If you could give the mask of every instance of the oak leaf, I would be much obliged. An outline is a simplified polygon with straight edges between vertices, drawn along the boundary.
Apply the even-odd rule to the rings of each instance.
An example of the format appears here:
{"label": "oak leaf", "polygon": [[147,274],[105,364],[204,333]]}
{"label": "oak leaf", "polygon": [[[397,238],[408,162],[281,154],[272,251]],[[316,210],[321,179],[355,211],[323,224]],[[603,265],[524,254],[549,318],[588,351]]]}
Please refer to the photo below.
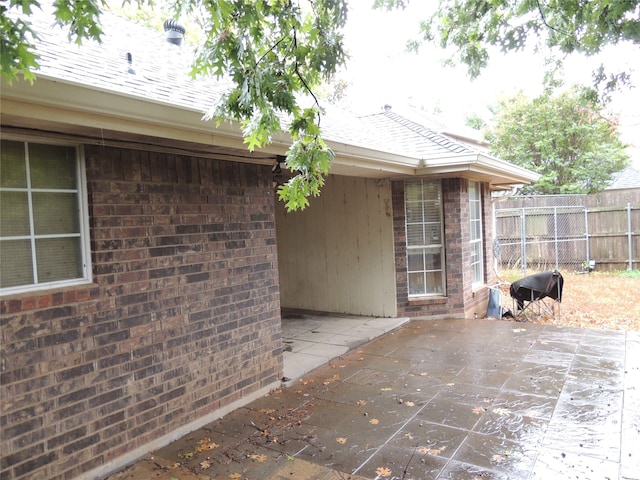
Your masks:
{"label": "oak leaf", "polygon": [[385,467],[379,467],[378,469],[377,467],[376,473],[378,476],[385,477],[389,477],[391,474],[391,470]]}

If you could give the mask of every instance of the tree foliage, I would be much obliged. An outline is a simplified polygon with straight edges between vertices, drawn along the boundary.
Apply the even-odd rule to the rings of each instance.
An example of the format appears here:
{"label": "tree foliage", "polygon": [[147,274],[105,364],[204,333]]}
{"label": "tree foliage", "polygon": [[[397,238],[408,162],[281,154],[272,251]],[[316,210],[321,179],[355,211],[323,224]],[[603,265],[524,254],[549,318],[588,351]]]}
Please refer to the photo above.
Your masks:
{"label": "tree foliage", "polygon": [[[626,42],[640,45],[640,0],[608,0],[588,1],[566,0],[440,0],[438,8],[432,16],[421,23],[424,40],[437,43],[444,48],[453,47],[453,60],[466,65],[470,76],[475,79],[488,64],[490,50],[495,47],[504,52],[518,52],[531,44],[536,51],[545,50],[561,61],[567,54],[578,53],[589,56],[600,52],[606,46]],[[611,73],[602,67],[593,72],[593,92],[606,96],[619,85],[629,81],[629,72],[619,72]],[[407,0],[376,0],[379,5],[388,7],[403,6]],[[413,42],[411,46],[416,49],[420,42]]]}
{"label": "tree foliage", "polygon": [[525,193],[556,194],[594,193],[603,190],[611,179],[612,174],[624,169],[629,163],[629,159],[614,123],[603,116],[601,106],[583,95],[577,88],[552,97],[548,92],[532,100],[522,94],[500,101],[495,124],[486,134],[492,153],[501,158],[541,174],[541,180],[523,189]]}

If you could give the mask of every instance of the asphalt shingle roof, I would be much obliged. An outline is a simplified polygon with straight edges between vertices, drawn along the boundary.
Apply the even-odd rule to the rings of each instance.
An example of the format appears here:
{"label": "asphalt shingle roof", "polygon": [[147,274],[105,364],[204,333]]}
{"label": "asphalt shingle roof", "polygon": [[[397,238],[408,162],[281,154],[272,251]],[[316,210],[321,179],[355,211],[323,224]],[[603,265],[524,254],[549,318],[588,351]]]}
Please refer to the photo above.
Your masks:
{"label": "asphalt shingle roof", "polygon": [[[107,91],[202,112],[209,112],[229,85],[215,78],[192,78],[190,68],[194,53],[186,46],[179,47],[166,41],[165,33],[153,30],[107,11],[102,14],[101,21],[104,32],[102,42],[84,41],[82,45],[71,43],[65,31],[54,25],[54,18],[50,8],[45,5],[42,11],[35,11],[31,17],[32,27],[38,34],[37,51],[40,56],[40,68],[37,75]],[[451,157],[475,153],[470,148],[446,136],[387,110],[360,118],[334,106],[327,106],[327,113],[322,122],[323,132],[327,140],[379,150],[417,159]]]}
{"label": "asphalt shingle roof", "polygon": [[632,166],[625,169],[615,174],[610,184],[607,188],[607,190],[614,190],[629,189],[640,188],[640,169],[636,168]]}

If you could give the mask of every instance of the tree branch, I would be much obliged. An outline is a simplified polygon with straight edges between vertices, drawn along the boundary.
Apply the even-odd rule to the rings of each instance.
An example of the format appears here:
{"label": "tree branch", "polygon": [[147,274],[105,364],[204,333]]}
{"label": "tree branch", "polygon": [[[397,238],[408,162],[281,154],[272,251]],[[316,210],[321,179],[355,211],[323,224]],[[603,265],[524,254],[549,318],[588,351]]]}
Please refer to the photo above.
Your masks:
{"label": "tree branch", "polygon": [[536,0],[536,5],[544,25],[548,28],[557,32],[566,35],[570,33],[568,31],[559,29],[554,27],[547,22],[545,15],[543,11],[539,0]]}

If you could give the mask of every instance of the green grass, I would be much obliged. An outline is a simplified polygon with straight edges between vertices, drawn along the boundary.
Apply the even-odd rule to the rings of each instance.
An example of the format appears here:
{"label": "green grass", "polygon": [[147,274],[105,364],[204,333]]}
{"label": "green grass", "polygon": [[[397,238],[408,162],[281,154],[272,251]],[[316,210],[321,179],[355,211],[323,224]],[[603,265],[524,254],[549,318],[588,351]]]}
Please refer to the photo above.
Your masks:
{"label": "green grass", "polygon": [[611,274],[625,278],[629,278],[640,279],[640,270],[636,269],[632,270],[624,270],[611,272]]}

